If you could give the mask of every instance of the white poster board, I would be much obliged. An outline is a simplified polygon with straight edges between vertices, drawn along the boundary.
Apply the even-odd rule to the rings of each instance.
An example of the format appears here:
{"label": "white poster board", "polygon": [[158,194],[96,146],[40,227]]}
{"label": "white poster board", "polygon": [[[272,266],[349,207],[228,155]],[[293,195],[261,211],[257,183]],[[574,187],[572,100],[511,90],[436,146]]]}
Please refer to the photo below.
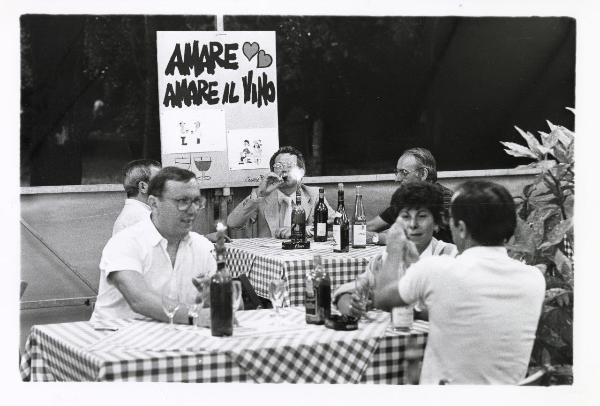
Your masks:
{"label": "white poster board", "polygon": [[157,37],[158,87],[162,162],[163,166],[175,165],[195,172],[202,188],[253,185],[269,170],[269,159],[279,146],[278,130],[275,32],[217,31],[158,31]]}

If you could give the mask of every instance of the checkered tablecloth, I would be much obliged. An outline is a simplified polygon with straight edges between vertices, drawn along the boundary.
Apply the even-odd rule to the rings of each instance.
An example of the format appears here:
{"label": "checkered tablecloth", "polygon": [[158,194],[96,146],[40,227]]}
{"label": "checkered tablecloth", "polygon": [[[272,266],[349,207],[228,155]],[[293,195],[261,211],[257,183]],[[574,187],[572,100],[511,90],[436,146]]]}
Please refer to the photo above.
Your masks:
{"label": "checkered tablecloth", "polygon": [[319,253],[322,257],[322,264],[329,274],[332,284],[332,291],[342,284],[355,279],[356,275],[364,271],[372,258],[378,254],[384,252],[385,246],[370,246],[360,249],[352,249],[347,253],[334,253],[332,242],[318,243],[311,242],[311,249],[284,250],[280,247],[282,240],[267,238],[256,238],[254,239],[239,239],[227,244],[227,261],[233,273],[246,273],[257,294],[264,298],[269,298],[268,285],[270,280],[277,277],[285,279],[287,283],[287,290],[286,303],[292,306],[302,305],[304,292],[304,276],[307,270],[313,267],[313,256]]}
{"label": "checkered tablecloth", "polygon": [[364,383],[406,384],[407,353],[422,358],[426,341],[428,326],[426,322],[415,322],[410,333],[397,333],[389,330],[389,314],[384,312],[370,312],[374,321],[361,323],[358,330],[349,332],[336,331],[319,326],[305,324],[303,307],[287,308],[281,319],[275,318],[271,309],[237,312],[241,327],[235,328],[233,337],[223,338],[211,337],[208,329],[181,326],[170,330],[167,324],[153,321],[123,320],[112,322],[114,331],[93,329],[99,327],[89,322],[82,322],[33,326],[19,367],[24,380],[41,381],[154,381],[221,382]]}

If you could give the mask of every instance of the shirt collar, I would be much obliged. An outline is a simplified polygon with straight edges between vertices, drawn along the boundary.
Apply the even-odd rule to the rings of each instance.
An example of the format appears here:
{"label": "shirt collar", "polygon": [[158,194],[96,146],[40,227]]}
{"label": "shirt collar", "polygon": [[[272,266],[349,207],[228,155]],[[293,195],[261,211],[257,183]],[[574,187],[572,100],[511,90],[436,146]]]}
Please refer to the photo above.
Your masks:
{"label": "shirt collar", "polygon": [[502,246],[476,246],[467,249],[462,252],[461,256],[465,256],[467,257],[471,256],[490,258],[506,257],[508,255],[506,247]]}
{"label": "shirt collar", "polygon": [[279,190],[277,190],[278,203],[280,204],[284,201],[288,201],[286,202],[291,206],[294,201],[293,198],[296,196],[293,194],[289,196],[285,195],[284,193]]}
{"label": "shirt collar", "polygon": [[433,237],[430,241],[430,242],[423,252],[419,255],[420,260],[422,258],[428,257],[433,255],[433,241],[434,243]]}
{"label": "shirt collar", "polygon": [[[162,236],[152,221],[150,217],[147,218],[140,222],[143,223],[140,238],[148,242],[151,246],[155,246],[164,241],[165,245],[167,242],[166,238]],[[191,242],[190,233],[188,232],[181,240],[182,243],[190,244]]]}
{"label": "shirt collar", "polygon": [[136,205],[142,207],[150,212],[151,210],[150,206],[145,203],[133,198],[127,198],[125,204],[128,205]]}

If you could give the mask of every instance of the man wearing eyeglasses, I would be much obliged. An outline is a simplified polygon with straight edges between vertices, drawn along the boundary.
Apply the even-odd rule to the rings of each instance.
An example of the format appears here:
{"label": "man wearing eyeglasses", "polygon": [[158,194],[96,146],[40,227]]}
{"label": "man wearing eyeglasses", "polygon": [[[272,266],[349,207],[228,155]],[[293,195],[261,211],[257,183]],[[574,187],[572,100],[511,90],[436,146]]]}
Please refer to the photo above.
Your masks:
{"label": "man wearing eyeglasses", "polygon": [[[91,321],[102,319],[146,317],[162,321],[169,321],[162,307],[161,290],[170,278],[176,278],[182,296],[196,292],[191,279],[211,276],[216,270],[216,263],[212,254],[213,244],[203,236],[191,231],[195,219],[205,204],[205,200],[200,194],[199,186],[194,173],[177,167],[165,167],[150,182],[148,189],[148,203],[151,208],[151,215],[147,218],[113,236],[104,248],[100,264],[101,271],[98,296]],[[187,323],[188,319],[186,307],[181,305],[174,318],[176,323]],[[209,315],[203,310],[199,319],[206,321]]]}
{"label": "man wearing eyeglasses", "polygon": [[[251,194],[242,201],[228,216],[227,223],[230,228],[244,228],[256,222],[258,230],[257,237],[290,238],[291,234],[291,217],[292,207],[295,202],[296,189],[301,191],[301,202],[306,214],[306,225],[312,225],[314,208],[318,200],[318,189],[314,187],[309,187],[302,184],[302,179],[305,173],[305,162],[302,153],[294,147],[288,146],[283,146],[271,157],[270,164],[271,172],[264,176],[257,188],[252,190]],[[334,211],[325,200],[329,215],[329,222],[333,221]],[[311,234],[310,229],[307,229],[307,235]]]}
{"label": "man wearing eyeglasses", "polygon": [[[447,214],[453,191],[437,183],[437,172],[435,159],[429,150],[417,147],[406,150],[398,160],[395,171],[396,177],[395,181],[401,184],[419,180],[430,182],[439,186],[442,190],[444,198],[444,211],[439,229],[434,235],[435,238],[447,242],[453,242],[447,221]],[[376,243],[385,244],[386,240],[386,235],[385,231],[395,222],[399,212],[398,208],[391,205],[376,217],[367,222],[368,239]]]}
{"label": "man wearing eyeglasses", "polygon": [[141,159],[129,162],[125,167],[123,171],[123,184],[127,197],[125,204],[122,210],[114,223],[112,235],[150,216],[151,209],[148,205],[148,185],[151,180],[161,168],[161,164],[155,160],[147,159]]}

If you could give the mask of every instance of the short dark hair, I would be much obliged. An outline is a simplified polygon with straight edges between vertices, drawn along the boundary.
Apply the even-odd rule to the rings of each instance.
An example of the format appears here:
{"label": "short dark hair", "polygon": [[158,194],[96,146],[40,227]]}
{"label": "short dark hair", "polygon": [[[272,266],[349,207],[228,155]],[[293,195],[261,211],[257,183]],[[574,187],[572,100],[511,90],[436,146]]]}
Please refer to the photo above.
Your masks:
{"label": "short dark hair", "polygon": [[186,182],[197,177],[193,172],[188,170],[172,166],[162,168],[150,182],[148,189],[148,194],[158,197],[162,197],[164,190],[166,182],[169,180],[181,182]]}
{"label": "short dark hair", "polygon": [[403,209],[410,209],[427,208],[432,214],[437,225],[442,224],[443,198],[443,193],[442,189],[439,185],[423,181],[415,181],[401,185],[393,194],[391,200],[390,205],[397,208],[398,212]]}
{"label": "short dark hair", "polygon": [[270,168],[272,172],[274,170],[274,166],[275,160],[278,155],[286,153],[297,156],[298,167],[304,169],[305,169],[305,161],[303,155],[299,150],[294,147],[290,146],[282,146],[274,153],[270,159]]}
{"label": "short dark hair", "polygon": [[436,161],[434,157],[430,151],[424,148],[420,147],[416,147],[407,150],[401,155],[412,155],[420,164],[420,165],[428,170],[428,174],[426,180],[430,182],[437,182],[437,168]]}
{"label": "short dark hair", "polygon": [[149,159],[139,159],[127,163],[122,172],[123,176],[123,185],[128,198],[136,197],[139,193],[139,182],[150,182],[151,168],[154,167],[161,168],[161,163],[155,160]]}
{"label": "short dark hair", "polygon": [[484,246],[492,246],[503,245],[513,234],[516,227],[516,208],[513,198],[505,187],[489,181],[467,181],[460,185],[456,191],[450,205],[450,213],[455,226],[462,220],[475,241]]}

